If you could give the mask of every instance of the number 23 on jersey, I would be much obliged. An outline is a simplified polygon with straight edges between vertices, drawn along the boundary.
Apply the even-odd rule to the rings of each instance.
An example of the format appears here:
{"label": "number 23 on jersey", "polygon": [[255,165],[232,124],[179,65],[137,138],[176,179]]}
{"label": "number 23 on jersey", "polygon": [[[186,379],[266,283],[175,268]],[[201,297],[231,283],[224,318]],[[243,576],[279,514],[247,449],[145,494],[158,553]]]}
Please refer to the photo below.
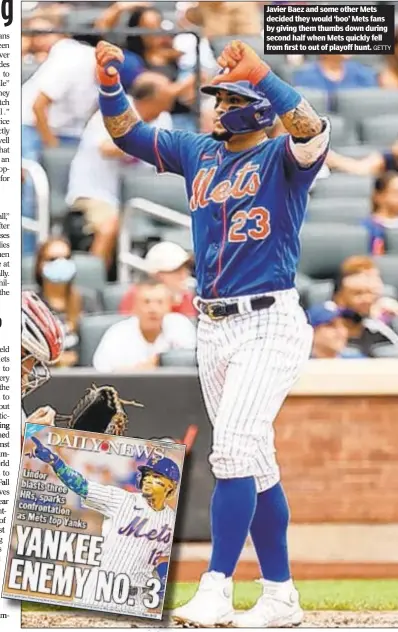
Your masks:
{"label": "number 23 on jersey", "polygon": [[233,243],[241,243],[245,242],[249,239],[258,240],[263,240],[267,238],[271,231],[270,222],[270,214],[268,210],[263,207],[254,207],[248,211],[242,210],[236,211],[232,216],[231,221],[231,225],[228,232],[228,242]]}

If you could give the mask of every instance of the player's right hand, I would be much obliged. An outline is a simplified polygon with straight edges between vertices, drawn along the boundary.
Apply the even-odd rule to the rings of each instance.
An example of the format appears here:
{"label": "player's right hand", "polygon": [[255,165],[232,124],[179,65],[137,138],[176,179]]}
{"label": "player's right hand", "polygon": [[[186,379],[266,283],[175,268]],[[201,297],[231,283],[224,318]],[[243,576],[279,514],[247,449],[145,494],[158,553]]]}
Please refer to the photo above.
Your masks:
{"label": "player's right hand", "polygon": [[223,82],[250,81],[254,86],[265,77],[271,69],[257,54],[249,45],[239,40],[233,40],[225,46],[223,51],[216,61],[223,70],[222,73],[215,76],[212,81],[212,84],[218,84]]}
{"label": "player's right hand", "polygon": [[121,49],[118,47],[105,41],[101,41],[97,44],[95,53],[97,65],[96,68],[96,74],[98,82],[102,85],[107,86],[111,86],[117,84],[120,80],[119,74],[116,67],[112,67],[112,62],[116,62],[116,65],[123,63],[124,59],[124,55]]}
{"label": "player's right hand", "polygon": [[36,447],[32,455],[39,459],[45,463],[51,464],[55,461],[56,457],[53,452],[44,446],[36,437],[32,436],[31,438],[34,443]]}

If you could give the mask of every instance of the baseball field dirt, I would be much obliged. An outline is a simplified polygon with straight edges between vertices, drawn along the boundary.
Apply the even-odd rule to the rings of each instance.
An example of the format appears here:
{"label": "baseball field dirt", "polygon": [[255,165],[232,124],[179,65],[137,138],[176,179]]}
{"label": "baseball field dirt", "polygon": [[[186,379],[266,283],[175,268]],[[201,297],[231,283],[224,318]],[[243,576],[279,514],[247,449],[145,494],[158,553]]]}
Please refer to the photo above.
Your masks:
{"label": "baseball field dirt", "polygon": [[[156,630],[166,626],[166,624],[157,622],[112,615],[107,616],[95,613],[79,612],[72,613],[56,612],[24,611],[22,617],[22,628],[29,628],[133,628],[152,628]],[[306,613],[305,619],[301,627],[307,628],[398,628],[398,612],[383,612],[313,611]]]}

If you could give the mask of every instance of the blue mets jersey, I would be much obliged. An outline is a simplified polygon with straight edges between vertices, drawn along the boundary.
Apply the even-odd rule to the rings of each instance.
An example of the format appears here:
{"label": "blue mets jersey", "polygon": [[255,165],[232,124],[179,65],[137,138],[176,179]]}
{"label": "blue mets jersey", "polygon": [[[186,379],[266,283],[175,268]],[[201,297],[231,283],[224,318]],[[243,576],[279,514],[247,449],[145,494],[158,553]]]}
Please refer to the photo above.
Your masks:
{"label": "blue mets jersey", "polygon": [[239,152],[228,151],[224,144],[214,140],[208,135],[179,131],[155,130],[141,122],[135,126],[130,143],[136,156],[155,165],[159,172],[169,172],[181,175],[185,178],[191,213],[198,293],[203,299],[235,297],[293,288],[300,251],[299,234],[304,218],[309,189],[325,158],[325,152],[308,168],[300,167],[292,152],[288,135],[266,140],[250,149]]}

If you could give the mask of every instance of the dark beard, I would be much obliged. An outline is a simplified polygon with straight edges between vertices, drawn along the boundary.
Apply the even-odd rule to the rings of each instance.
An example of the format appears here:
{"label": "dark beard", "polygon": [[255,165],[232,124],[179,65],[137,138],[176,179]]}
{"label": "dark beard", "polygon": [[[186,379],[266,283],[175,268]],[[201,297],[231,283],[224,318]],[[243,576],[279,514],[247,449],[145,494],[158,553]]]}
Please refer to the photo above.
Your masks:
{"label": "dark beard", "polygon": [[222,132],[215,132],[213,131],[211,135],[213,139],[220,142],[225,141],[229,141],[233,135],[232,133],[226,130]]}

